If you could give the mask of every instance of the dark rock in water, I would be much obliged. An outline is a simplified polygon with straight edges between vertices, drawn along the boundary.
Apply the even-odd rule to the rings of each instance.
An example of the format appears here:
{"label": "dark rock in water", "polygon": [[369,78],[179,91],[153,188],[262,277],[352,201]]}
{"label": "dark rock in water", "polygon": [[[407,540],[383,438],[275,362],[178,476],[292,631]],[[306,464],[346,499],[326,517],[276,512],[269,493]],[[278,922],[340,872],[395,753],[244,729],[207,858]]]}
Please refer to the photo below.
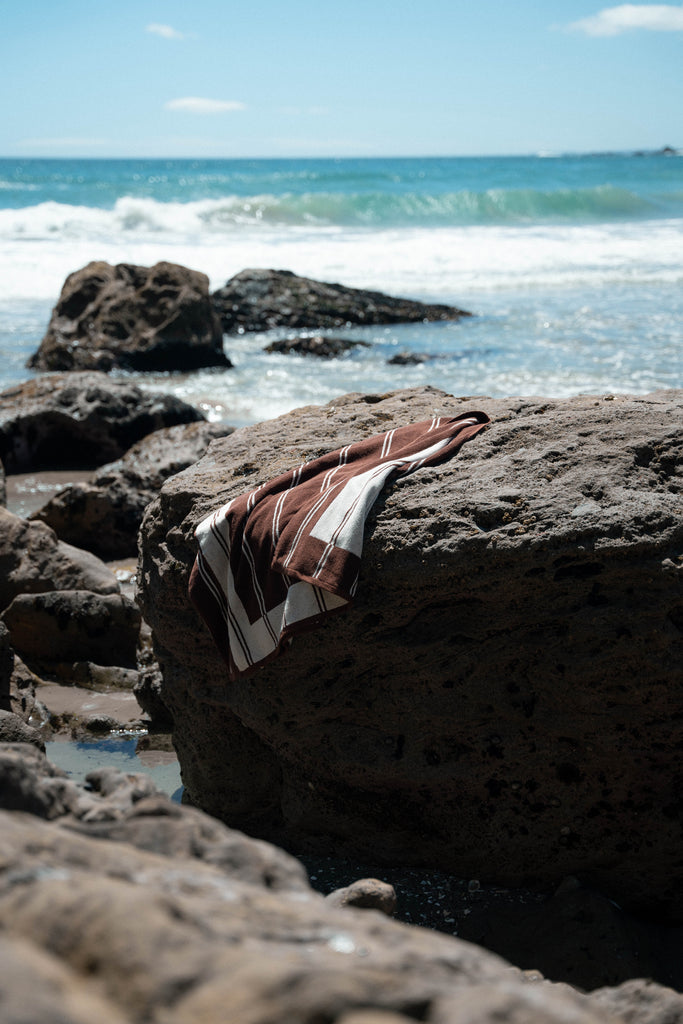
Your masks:
{"label": "dark rock in water", "polygon": [[2,614],[2,619],[10,632],[12,646],[31,668],[55,670],[55,666],[88,660],[100,665],[113,665],[134,668],[141,621],[139,609],[131,600],[120,594],[96,594],[88,591],[63,590],[46,593],[19,594]]}
{"label": "dark rock in water", "polygon": [[[683,920],[683,869],[681,865],[679,748],[683,740],[683,524],[681,491],[683,391],[664,391],[645,396],[582,396],[567,400],[454,398],[429,387],[383,395],[350,395],[239,431],[213,445],[210,456],[168,481],[146,512],[141,531],[142,610],[153,631],[188,799],[228,822],[296,849],[440,868],[454,875],[507,885],[556,886],[567,874],[580,877],[624,905]],[[196,551],[194,529],[200,520],[227,500],[314,456],[404,423],[483,408],[494,423],[451,460],[385,488],[368,518],[359,589],[353,606],[293,643],[287,654],[248,678],[231,684],[207,630],[187,601],[187,582]]]}
{"label": "dark rock in water", "polygon": [[315,335],[311,337],[301,337],[273,342],[265,347],[264,352],[287,354],[294,353],[306,355],[311,355],[323,358],[336,358],[358,347],[370,347],[368,343],[363,341]]}
{"label": "dark rock in water", "polygon": [[436,357],[423,353],[416,353],[408,351],[401,351],[386,361],[390,365],[420,365],[425,363],[434,359]]}
{"label": "dark rock in water", "polygon": [[110,370],[115,367],[139,371],[162,370],[192,370],[202,367],[230,367],[230,360],[224,355],[220,322],[211,305],[207,275],[164,261],[150,268],[126,264],[112,266],[105,262],[93,262],[68,276],[40,347],[28,361],[28,367],[46,370]]}
{"label": "dark rock in water", "polygon": [[225,286],[212,294],[212,301],[226,332],[259,331],[280,327],[329,329],[349,324],[379,324],[449,320],[456,320],[472,314],[452,306],[423,303],[332,283],[321,282],[298,276],[289,271],[264,269],[246,269],[230,279]]}
{"label": "dark rock in water", "polygon": [[204,421],[203,413],[173,396],[146,392],[128,381],[110,378],[100,373],[85,372],[42,376],[0,392],[0,457],[8,474],[48,469],[93,468],[119,458],[137,441],[156,430],[173,425]]}
{"label": "dark rock in water", "polygon": [[53,531],[43,523],[31,523],[5,509],[0,510],[0,611],[7,607],[17,595],[63,590],[86,590],[103,595],[119,593],[119,584],[110,569],[93,554],[59,541]]}
{"label": "dark rock in water", "polygon": [[0,850],[3,868],[0,878],[0,992],[4,1020],[48,1024],[134,1024],[143,1020],[177,1024],[223,1021],[253,1024],[333,1022],[337,1024],[469,1024],[661,1024],[681,1020],[683,997],[643,978],[589,995],[544,980],[537,971],[525,974],[494,955],[465,941],[421,928],[408,928],[376,912],[336,907],[311,890],[301,866],[282,851],[231,830],[193,808],[175,804],[156,791],[148,778],[104,769],[90,774],[87,789],[76,785],[28,744],[0,745],[0,807]]}
{"label": "dark rock in water", "polygon": [[213,424],[201,421],[162,429],[148,435],[135,445],[119,460],[102,467],[89,483],[77,483],[64,488],[31,517],[49,525],[62,540],[92,552],[101,558],[111,560],[126,558],[137,553],[137,534],[145,507],[155,496],[166,479],[196,462],[204,453],[212,440],[229,434],[233,428],[222,424]]}

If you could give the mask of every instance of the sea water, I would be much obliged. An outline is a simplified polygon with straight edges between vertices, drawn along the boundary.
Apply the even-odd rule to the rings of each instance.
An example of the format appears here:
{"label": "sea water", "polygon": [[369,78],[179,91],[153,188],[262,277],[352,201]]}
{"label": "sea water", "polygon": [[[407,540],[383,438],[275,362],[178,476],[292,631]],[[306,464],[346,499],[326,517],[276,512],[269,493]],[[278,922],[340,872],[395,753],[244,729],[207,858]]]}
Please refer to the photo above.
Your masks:
{"label": "sea water", "polygon": [[[38,346],[66,275],[93,260],[149,265],[167,259],[207,273],[212,290],[246,267],[267,267],[422,300],[454,304],[476,314],[459,322],[353,328],[332,332],[371,343],[333,361],[263,352],[268,342],[292,330],[225,337],[225,348],[235,368],[179,374],[132,374],[145,387],[172,392],[201,407],[211,417],[239,425],[274,416],[304,404],[323,403],[348,390],[376,392],[429,383],[456,395],[539,395],[561,397],[579,393],[642,392],[683,385],[683,155],[644,153],[537,157],[284,160],[0,160],[0,389],[31,376],[24,363]],[[431,357],[418,365],[390,365],[391,356],[406,351]]]}

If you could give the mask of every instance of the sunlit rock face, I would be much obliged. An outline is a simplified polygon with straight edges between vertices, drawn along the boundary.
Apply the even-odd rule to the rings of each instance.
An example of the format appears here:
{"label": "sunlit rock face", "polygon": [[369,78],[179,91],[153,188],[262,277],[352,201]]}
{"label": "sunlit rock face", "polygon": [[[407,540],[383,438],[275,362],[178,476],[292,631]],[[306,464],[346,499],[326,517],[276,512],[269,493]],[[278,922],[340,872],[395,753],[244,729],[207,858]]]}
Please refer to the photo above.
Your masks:
{"label": "sunlit rock face", "polygon": [[[570,874],[591,882],[623,904],[682,917],[678,752],[681,740],[683,642],[681,448],[683,393],[671,391],[644,396],[583,396],[567,400],[458,398],[424,387],[385,395],[347,395],[323,407],[308,407],[217,440],[198,464],[168,481],[145,515],[141,532],[141,598],[164,673],[163,698],[174,714],[176,744],[188,798],[228,823],[300,850],[329,851],[442,868],[463,877],[551,886]],[[200,519],[225,501],[312,457],[395,426],[471,409],[487,412],[493,424],[441,467],[424,469],[384,490],[368,518],[359,591],[352,607],[296,641],[283,656],[249,678],[230,684],[210,636],[187,599],[187,582],[196,551],[193,532]]]}

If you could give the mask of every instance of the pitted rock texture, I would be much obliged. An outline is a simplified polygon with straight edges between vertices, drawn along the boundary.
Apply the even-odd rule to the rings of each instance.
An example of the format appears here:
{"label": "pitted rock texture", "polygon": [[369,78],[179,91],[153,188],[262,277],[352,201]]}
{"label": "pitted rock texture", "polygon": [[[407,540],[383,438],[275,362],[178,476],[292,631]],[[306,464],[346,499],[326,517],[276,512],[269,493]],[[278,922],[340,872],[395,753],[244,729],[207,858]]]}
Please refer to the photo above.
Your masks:
{"label": "pitted rock texture", "polygon": [[0,1005],[7,1024],[78,1024],[98,1020],[121,1024],[199,1024],[213,1020],[246,1024],[317,1024],[414,1024],[417,1020],[433,1024],[493,1024],[502,1020],[524,1024],[664,1024],[681,1018],[683,999],[677,992],[641,979],[591,995],[523,973],[487,951],[453,937],[396,923],[377,911],[336,908],[310,889],[300,865],[281,851],[226,828],[195,809],[174,805],[144,777],[105,770],[92,773],[84,790],[48,764],[36,749],[21,744],[0,746],[0,928]]}
{"label": "pitted rock texture", "polygon": [[439,304],[429,304],[333,283],[322,282],[298,276],[289,271],[268,269],[246,269],[234,276],[223,287],[212,294],[212,302],[226,332],[261,331],[276,327],[330,329],[348,324],[365,325],[423,321],[457,320],[471,314],[456,307]]}
{"label": "pitted rock texture", "polygon": [[115,367],[138,371],[159,370],[190,370],[202,367],[227,367],[231,365],[223,351],[221,325],[210,303],[208,276],[176,264],[161,262],[150,268],[127,264],[112,265],[101,261],[91,263],[68,276],[39,349],[28,361],[30,368],[47,370],[110,370]]}
{"label": "pitted rock texture", "polygon": [[101,373],[88,372],[45,375],[0,392],[0,457],[8,475],[46,469],[93,468],[119,458],[140,439],[161,428],[205,420],[202,413],[176,397],[144,391],[129,381],[110,378]]}
{"label": "pitted rock texture", "polygon": [[100,594],[119,594],[120,586],[111,570],[93,554],[59,540],[52,529],[43,523],[28,521],[0,507],[0,613],[19,595],[43,593],[60,590],[85,590]]}
{"label": "pitted rock texture", "polygon": [[[163,697],[175,720],[175,743],[189,800],[233,825],[295,849],[351,855],[377,862],[431,865],[457,875],[507,885],[555,886],[567,875],[577,876],[626,906],[683,919],[680,746],[683,739],[683,459],[683,393],[671,391],[644,396],[582,396],[567,400],[458,398],[424,388],[382,395],[352,395],[248,428],[212,444],[203,461],[167,482],[145,516],[141,532],[141,598],[164,674]],[[360,583],[354,606],[296,641],[285,655],[253,676],[231,684],[204,625],[187,601],[187,581],[196,550],[193,533],[199,520],[226,501],[306,459],[403,423],[482,408],[494,423],[444,466],[425,469],[386,488],[368,518]]]}
{"label": "pitted rock texture", "polygon": [[49,525],[62,540],[90,551],[103,559],[114,560],[135,556],[137,549],[137,534],[145,507],[154,497],[165,480],[196,462],[203,455],[211,440],[229,434],[233,428],[223,424],[200,421],[166,428],[154,432],[137,443],[119,460],[101,467],[94,475],[90,483],[74,483],[63,489],[31,517]]}

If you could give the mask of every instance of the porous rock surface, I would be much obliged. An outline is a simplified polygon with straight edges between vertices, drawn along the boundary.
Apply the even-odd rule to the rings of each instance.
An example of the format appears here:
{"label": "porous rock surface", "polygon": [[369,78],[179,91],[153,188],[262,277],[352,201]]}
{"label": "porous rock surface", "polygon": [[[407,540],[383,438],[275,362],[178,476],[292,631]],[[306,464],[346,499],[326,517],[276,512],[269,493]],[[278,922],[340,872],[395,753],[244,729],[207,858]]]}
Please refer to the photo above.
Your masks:
{"label": "porous rock surface", "polygon": [[138,371],[161,370],[190,370],[202,367],[228,367],[232,364],[223,352],[221,324],[210,303],[208,276],[176,264],[160,261],[153,268],[128,264],[111,265],[98,260],[67,276],[40,347],[27,362],[31,368],[47,370],[110,370],[115,367]]}
{"label": "porous rock surface", "polygon": [[[555,886],[567,875],[577,876],[626,906],[683,920],[680,745],[683,739],[683,597],[682,392],[671,391],[642,396],[582,396],[566,400],[454,398],[430,387],[383,395],[347,395],[323,407],[308,407],[215,441],[202,461],[168,481],[145,515],[141,532],[141,599],[164,674],[163,697],[176,722],[174,737],[188,799],[232,825],[295,849],[361,856],[371,862],[426,864],[465,877],[509,885]],[[368,517],[360,583],[354,606],[293,643],[285,655],[247,679],[230,684],[210,636],[187,599],[187,583],[196,548],[193,533],[198,522],[220,504],[307,459],[403,423],[482,408],[494,422],[450,461],[387,486]]]}
{"label": "porous rock surface", "polygon": [[259,331],[280,327],[330,329],[349,324],[364,325],[410,322],[456,320],[472,314],[458,308],[441,304],[427,304],[413,300],[389,296],[382,293],[349,287],[336,283],[321,282],[296,275],[290,271],[267,269],[244,269],[211,295],[212,302],[226,332]]}
{"label": "porous rock surface", "polygon": [[174,396],[148,392],[124,379],[110,378],[105,374],[92,371],[45,375],[9,388],[0,393],[0,458],[7,473],[12,474],[46,469],[93,468],[119,458],[134,444],[149,433],[165,427],[204,420],[201,412]]}
{"label": "porous rock surface", "polygon": [[59,540],[51,528],[41,522],[30,522],[4,508],[0,508],[0,613],[20,594],[33,594],[59,590],[87,590],[97,594],[119,594],[120,587],[112,571],[93,554]]}
{"label": "porous rock surface", "polygon": [[89,483],[75,483],[65,487],[31,517],[50,526],[62,540],[90,551],[102,559],[115,560],[135,556],[137,549],[137,534],[144,510],[166,479],[193,464],[203,455],[211,440],[228,434],[234,429],[224,424],[200,421],[161,429],[148,435],[130,448],[121,459],[101,467]]}
{"label": "porous rock surface", "polygon": [[0,911],[0,1004],[6,1024],[84,1024],[98,1019],[116,1024],[199,1024],[206,1021],[234,1021],[243,1024],[315,1024],[412,1024],[417,1020],[433,1024],[490,1024],[502,1020],[523,1024],[662,1024],[680,1019],[682,999],[676,992],[641,979],[588,995],[519,971],[494,955],[458,939],[392,921],[375,911],[336,908],[310,889],[300,866],[283,852],[231,830],[194,809],[173,804],[145,778],[104,769],[89,775],[89,790],[78,787],[28,745],[0,745]]}
{"label": "porous rock surface", "polygon": [[135,667],[141,622],[140,612],[134,602],[121,593],[99,594],[83,590],[61,590],[44,593],[20,593],[2,613],[2,620],[9,629],[13,648],[34,671],[90,660],[100,665]]}

